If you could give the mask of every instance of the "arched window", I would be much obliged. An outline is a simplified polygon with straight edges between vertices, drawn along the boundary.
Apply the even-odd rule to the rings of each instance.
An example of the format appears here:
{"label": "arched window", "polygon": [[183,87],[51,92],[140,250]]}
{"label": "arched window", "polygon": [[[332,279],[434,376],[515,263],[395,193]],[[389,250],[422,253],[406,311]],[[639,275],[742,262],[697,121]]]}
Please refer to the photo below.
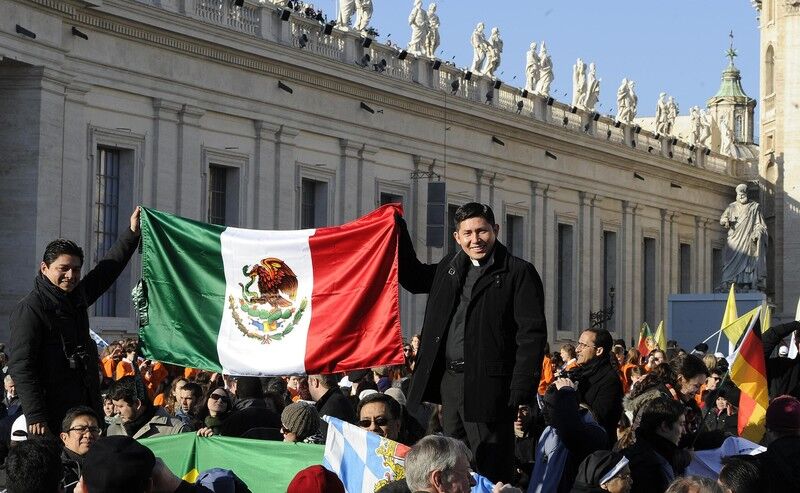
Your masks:
{"label": "arched window", "polygon": [[774,93],[774,76],[775,68],[774,51],[773,46],[769,45],[766,51],[765,58],[765,82],[764,80],[765,95],[768,96]]}
{"label": "arched window", "polygon": [[734,134],[737,141],[741,142],[745,141],[744,134],[744,127],[743,116],[740,114],[735,116],[734,121]]}

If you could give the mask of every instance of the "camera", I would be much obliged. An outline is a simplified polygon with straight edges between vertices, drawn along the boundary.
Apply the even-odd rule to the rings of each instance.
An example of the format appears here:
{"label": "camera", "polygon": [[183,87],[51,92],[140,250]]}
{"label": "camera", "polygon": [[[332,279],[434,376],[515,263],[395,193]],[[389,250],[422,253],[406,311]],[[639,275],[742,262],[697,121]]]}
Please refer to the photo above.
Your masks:
{"label": "camera", "polygon": [[68,361],[70,369],[75,370],[84,370],[88,368],[89,354],[80,346],[74,353],[68,356]]}

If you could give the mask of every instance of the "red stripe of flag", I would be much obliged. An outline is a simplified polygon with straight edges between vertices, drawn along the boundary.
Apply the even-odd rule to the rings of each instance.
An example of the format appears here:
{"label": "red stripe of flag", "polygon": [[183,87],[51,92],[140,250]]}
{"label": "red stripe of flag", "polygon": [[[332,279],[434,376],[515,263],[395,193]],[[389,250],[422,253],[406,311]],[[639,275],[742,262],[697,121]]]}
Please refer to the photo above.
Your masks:
{"label": "red stripe of flag", "polygon": [[740,436],[756,442],[762,438],[765,430],[765,417],[769,401],[766,371],[760,325],[760,314],[753,319],[751,328],[745,335],[730,369],[730,378],[739,388],[741,392],[739,405],[738,428]]}
{"label": "red stripe of flag", "polygon": [[311,305],[312,313],[307,340],[305,366],[308,374],[327,373],[386,365],[404,364],[398,304],[399,292],[397,257],[398,245],[394,215],[403,211],[400,206],[391,204],[384,206],[354,221],[338,227],[319,228],[309,240],[314,276]]}

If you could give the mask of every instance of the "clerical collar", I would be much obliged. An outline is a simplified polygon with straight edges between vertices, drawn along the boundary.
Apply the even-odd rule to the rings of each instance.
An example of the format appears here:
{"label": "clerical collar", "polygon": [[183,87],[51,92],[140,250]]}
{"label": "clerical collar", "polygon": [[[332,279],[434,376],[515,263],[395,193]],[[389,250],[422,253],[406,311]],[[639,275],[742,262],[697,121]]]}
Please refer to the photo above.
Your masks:
{"label": "clerical collar", "polygon": [[493,264],[494,261],[493,256],[493,252],[491,252],[488,256],[488,258],[484,256],[484,261],[482,262],[478,260],[470,258],[470,260],[473,266],[478,267],[487,267]]}

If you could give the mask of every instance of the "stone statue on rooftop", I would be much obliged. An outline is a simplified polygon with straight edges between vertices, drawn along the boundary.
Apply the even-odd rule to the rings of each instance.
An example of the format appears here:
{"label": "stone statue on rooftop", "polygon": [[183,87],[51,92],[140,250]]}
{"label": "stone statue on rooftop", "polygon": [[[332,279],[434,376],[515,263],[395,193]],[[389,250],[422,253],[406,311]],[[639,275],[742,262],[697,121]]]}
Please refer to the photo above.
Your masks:
{"label": "stone statue on rooftop", "polygon": [[616,101],[617,103],[617,111],[616,120],[621,122],[628,123],[632,121],[630,108],[630,101],[629,86],[627,78],[623,78],[622,82],[618,89]]}
{"label": "stone statue on rooftop", "polygon": [[701,119],[700,111],[698,106],[694,106],[690,108],[689,118],[690,120],[690,126],[688,138],[689,145],[697,145],[700,143],[701,123]]}
{"label": "stone statue on rooftop", "polygon": [[755,290],[764,289],[766,282],[766,259],[768,235],[766,226],[759,203],[747,200],[747,184],[741,184],[736,187],[736,201],[730,203],[720,218],[720,223],[727,231],[727,244],[725,250],[725,262],[723,268],[723,282],[727,286],[733,283],[748,290]]}
{"label": "stone statue on rooftop", "polygon": [[439,17],[436,13],[437,7],[436,3],[431,3],[428,8],[427,12],[428,24],[428,32],[425,43],[426,53],[429,58],[435,58],[435,54],[440,44],[440,33],[439,35],[440,21]]}
{"label": "stone statue on rooftop", "polygon": [[428,32],[428,20],[426,11],[422,8],[422,0],[415,0],[413,8],[409,16],[408,21],[411,28],[411,39],[408,44],[407,49],[408,52],[418,56],[426,54],[426,43]]}
{"label": "stone statue on rooftop", "polygon": [[525,89],[532,93],[536,91],[536,88],[539,77],[540,67],[540,63],[537,51],[537,46],[536,42],[532,42],[527,53],[526,62],[526,70],[525,68],[526,78]]}
{"label": "stone statue on rooftop", "polygon": [[349,30],[352,18],[356,11],[356,5],[355,0],[339,0],[339,10],[336,22],[336,27],[343,30]]}
{"label": "stone statue on rooftop", "polygon": [[675,127],[675,122],[679,113],[679,109],[677,104],[673,96],[670,96],[667,103],[666,128],[666,134],[672,135]]}
{"label": "stone statue on rooftop", "polygon": [[373,0],[356,0],[357,21],[354,27],[356,31],[366,31],[373,14]]}
{"label": "stone statue on rooftop", "polygon": [[734,137],[733,127],[727,114],[722,114],[719,120],[720,138],[720,147],[719,152],[724,155],[733,157],[735,156]]}
{"label": "stone statue on rooftop", "polygon": [[667,116],[668,112],[667,100],[665,92],[661,92],[658,99],[655,117],[655,131],[662,135],[668,135],[668,120]]}
{"label": "stone statue on rooftop", "polygon": [[545,97],[549,97],[550,87],[554,78],[552,60],[546,49],[545,41],[542,41],[540,45],[539,60],[539,78],[536,87],[536,93],[541,96]]}
{"label": "stone statue on rooftop", "polygon": [[572,107],[580,107],[585,96],[586,90],[586,79],[585,74],[586,66],[582,59],[578,58],[575,65],[573,67],[573,84]]}
{"label": "stone statue on rooftop", "polygon": [[713,119],[712,115],[704,109],[700,111],[700,117],[699,115],[700,126],[698,140],[701,146],[709,147],[709,140],[711,136],[712,130]]}
{"label": "stone statue on rooftop", "polygon": [[488,43],[483,32],[485,27],[483,22],[477,23],[477,25],[471,36],[471,44],[473,48],[473,59],[470,70],[476,73],[481,73],[489,48]]}
{"label": "stone statue on rooftop", "polygon": [[501,56],[503,49],[503,42],[500,37],[499,28],[493,27],[490,38],[488,42],[488,47],[486,65],[483,74],[494,78],[495,73],[501,62]]}
{"label": "stone statue on rooftop", "polygon": [[599,98],[600,90],[600,84],[601,80],[596,77],[596,68],[593,62],[589,64],[589,71],[586,80],[586,91],[582,102],[581,103],[581,107],[588,111],[594,111]]}

